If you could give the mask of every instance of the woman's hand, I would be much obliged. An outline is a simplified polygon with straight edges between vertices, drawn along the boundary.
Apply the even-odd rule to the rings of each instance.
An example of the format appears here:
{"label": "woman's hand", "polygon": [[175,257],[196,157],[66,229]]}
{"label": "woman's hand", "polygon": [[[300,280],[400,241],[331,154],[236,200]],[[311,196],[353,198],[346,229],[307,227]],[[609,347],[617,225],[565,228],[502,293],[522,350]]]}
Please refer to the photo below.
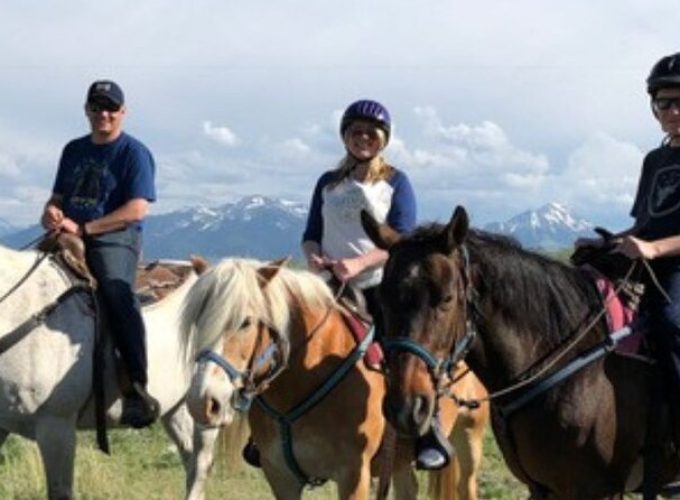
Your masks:
{"label": "woman's hand", "polygon": [[308,267],[311,271],[316,273],[320,273],[329,268],[330,266],[329,260],[326,257],[313,253],[308,256],[307,263]]}
{"label": "woman's hand", "polygon": [[362,258],[360,257],[355,257],[353,258],[341,259],[334,262],[331,269],[332,269],[334,275],[342,282],[346,282],[360,274],[366,267]]}

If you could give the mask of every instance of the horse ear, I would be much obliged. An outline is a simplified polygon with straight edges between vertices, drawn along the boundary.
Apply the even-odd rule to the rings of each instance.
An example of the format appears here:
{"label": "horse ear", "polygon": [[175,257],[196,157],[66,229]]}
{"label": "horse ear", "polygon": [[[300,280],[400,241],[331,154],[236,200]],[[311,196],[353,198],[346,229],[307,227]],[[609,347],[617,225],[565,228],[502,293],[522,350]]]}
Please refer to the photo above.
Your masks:
{"label": "horse ear", "polygon": [[379,224],[372,215],[365,210],[360,210],[361,222],[364,230],[368,236],[379,249],[387,250],[400,240],[401,237],[399,233],[386,224]]}
{"label": "horse ear", "polygon": [[197,275],[201,275],[210,267],[209,263],[206,259],[201,256],[195,255],[190,255],[190,261],[193,268]]}
{"label": "horse ear", "polygon": [[445,229],[444,235],[445,253],[451,253],[456,248],[462,244],[467,234],[469,227],[469,220],[466,210],[461,206],[457,206],[448,224]]}
{"label": "horse ear", "polygon": [[265,286],[274,278],[281,268],[286,266],[291,259],[292,258],[288,256],[272,261],[265,265],[261,267],[257,270],[258,275]]}

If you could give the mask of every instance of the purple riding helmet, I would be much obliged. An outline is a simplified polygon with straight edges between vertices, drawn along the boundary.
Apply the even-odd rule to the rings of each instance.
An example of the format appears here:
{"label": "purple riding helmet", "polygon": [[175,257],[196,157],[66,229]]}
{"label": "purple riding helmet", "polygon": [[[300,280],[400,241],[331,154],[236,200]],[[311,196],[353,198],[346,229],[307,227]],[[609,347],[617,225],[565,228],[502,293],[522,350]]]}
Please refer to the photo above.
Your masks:
{"label": "purple riding helmet", "polygon": [[345,132],[352,123],[359,120],[372,122],[385,133],[385,145],[389,142],[391,127],[391,119],[388,111],[380,102],[365,99],[354,102],[347,107],[342,117],[340,125],[340,133],[343,138]]}

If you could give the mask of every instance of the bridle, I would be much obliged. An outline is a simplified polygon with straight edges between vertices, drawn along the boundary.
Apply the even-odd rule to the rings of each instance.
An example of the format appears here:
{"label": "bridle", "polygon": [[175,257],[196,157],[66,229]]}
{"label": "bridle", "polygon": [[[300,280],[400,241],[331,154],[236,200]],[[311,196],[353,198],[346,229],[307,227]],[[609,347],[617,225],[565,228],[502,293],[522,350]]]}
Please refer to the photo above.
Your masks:
{"label": "bridle", "polygon": [[[238,369],[221,354],[211,349],[205,349],[198,354],[195,360],[197,364],[214,363],[223,370],[234,387],[238,386],[240,381],[241,387],[235,391],[233,402],[234,409],[245,414],[249,410],[255,397],[262,393],[268,386],[287,366],[290,353],[290,343],[287,338],[272,326],[258,319],[258,336],[254,354],[263,341],[263,331],[267,330],[271,343],[258,354],[251,356],[248,366],[244,371]],[[269,367],[263,376],[257,376],[265,366]]]}
{"label": "bridle", "polygon": [[477,335],[477,330],[472,319],[480,313],[476,303],[477,294],[471,278],[469,252],[465,245],[461,245],[459,251],[463,262],[460,274],[462,278],[462,292],[465,298],[465,314],[462,320],[464,327],[465,333],[452,344],[451,348],[445,356],[439,357],[420,343],[404,335],[382,339],[382,345],[388,360],[393,354],[404,353],[411,354],[417,357],[427,366],[433,386],[437,392],[437,396],[448,394],[448,389],[454,379],[454,372],[457,366],[467,355]]}

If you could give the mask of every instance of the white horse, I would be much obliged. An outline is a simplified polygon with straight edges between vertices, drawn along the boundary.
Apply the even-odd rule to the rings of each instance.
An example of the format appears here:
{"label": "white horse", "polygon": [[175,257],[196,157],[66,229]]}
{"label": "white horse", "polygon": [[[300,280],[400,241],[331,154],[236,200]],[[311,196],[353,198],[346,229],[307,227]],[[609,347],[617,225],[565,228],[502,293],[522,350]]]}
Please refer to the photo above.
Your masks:
{"label": "white horse", "polygon": [[[50,257],[38,262],[40,254],[34,251],[16,251],[0,246],[0,447],[11,432],[36,441],[39,448],[46,474],[49,499],[72,499],[76,428],[90,428],[94,427],[93,378],[93,358],[95,323],[88,294],[78,291],[68,292],[73,282],[69,274]],[[196,279],[196,272],[192,272],[190,278],[168,297],[143,309],[147,335],[148,363],[148,391],[160,402],[163,426],[178,448],[186,473],[187,499],[203,499],[205,482],[213,459],[213,448],[219,429],[201,429],[195,425],[184,404],[184,397],[190,382],[192,364],[180,351],[179,330],[179,316],[183,299]],[[111,425],[116,425],[120,418],[122,407],[112,351],[107,348],[104,378],[105,383],[107,418]],[[60,297],[59,303],[50,313],[44,309]],[[30,316],[43,312],[44,320],[30,321]]]}

